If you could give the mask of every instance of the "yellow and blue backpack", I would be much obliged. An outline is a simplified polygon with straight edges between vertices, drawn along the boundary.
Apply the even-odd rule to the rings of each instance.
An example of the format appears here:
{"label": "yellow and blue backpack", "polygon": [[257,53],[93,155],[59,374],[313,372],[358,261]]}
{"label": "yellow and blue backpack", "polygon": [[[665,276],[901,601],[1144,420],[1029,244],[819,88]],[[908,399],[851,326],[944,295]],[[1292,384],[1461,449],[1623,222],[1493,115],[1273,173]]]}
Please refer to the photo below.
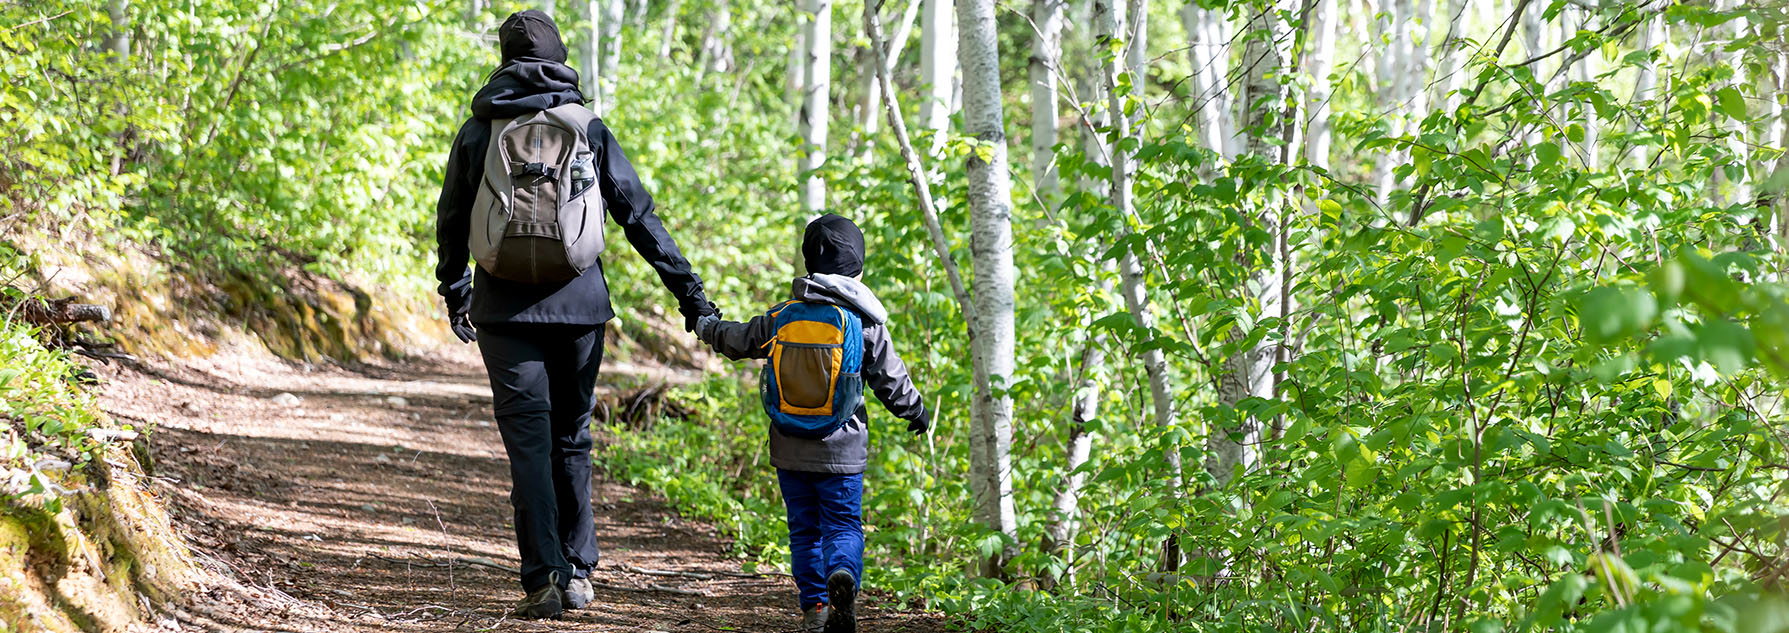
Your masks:
{"label": "yellow and blue backpack", "polygon": [[823,303],[789,301],[768,312],[774,321],[774,335],[767,345],[770,349],[761,380],[761,394],[764,408],[774,427],[784,435],[805,439],[823,439],[844,425],[861,405],[863,398],[861,371],[864,348],[861,317],[849,308]]}

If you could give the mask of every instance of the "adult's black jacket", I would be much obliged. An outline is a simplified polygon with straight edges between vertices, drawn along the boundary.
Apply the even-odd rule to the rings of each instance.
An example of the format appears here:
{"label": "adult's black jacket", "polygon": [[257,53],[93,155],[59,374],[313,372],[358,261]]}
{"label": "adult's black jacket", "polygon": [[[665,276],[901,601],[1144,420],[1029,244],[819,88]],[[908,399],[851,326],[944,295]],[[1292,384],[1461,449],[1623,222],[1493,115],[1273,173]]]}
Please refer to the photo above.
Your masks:
{"label": "adult's black jacket", "polygon": [[[483,176],[483,162],[491,135],[490,122],[580,101],[576,73],[559,62],[522,57],[506,63],[475,96],[471,116],[460,129],[451,148],[437,210],[438,263],[436,268],[439,290],[451,310],[461,309],[470,298],[469,317],[474,324],[537,323],[596,325],[614,317],[601,262],[578,278],[563,283],[532,284],[509,281],[491,276],[481,268],[468,265],[471,209]],[[634,249],[651,265],[686,315],[708,306],[701,281],[655,214],[655,205],[610,129],[599,119],[593,121],[587,133],[598,170],[598,187],[610,214]]]}

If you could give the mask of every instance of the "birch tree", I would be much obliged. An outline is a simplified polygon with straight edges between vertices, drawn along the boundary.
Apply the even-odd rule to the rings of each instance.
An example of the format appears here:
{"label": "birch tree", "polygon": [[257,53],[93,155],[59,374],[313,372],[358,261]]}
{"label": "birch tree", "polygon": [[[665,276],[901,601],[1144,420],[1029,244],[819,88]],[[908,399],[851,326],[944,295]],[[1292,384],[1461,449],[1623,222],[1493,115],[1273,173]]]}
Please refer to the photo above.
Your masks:
{"label": "birch tree", "polygon": [[[863,74],[867,79],[859,106],[856,126],[863,138],[861,143],[854,142],[854,146],[860,149],[860,158],[867,158],[874,144],[868,140],[880,130],[882,90],[878,72],[892,72],[894,63],[899,59],[910,36],[922,4],[920,0],[910,0],[896,24],[895,29],[887,42],[888,50],[881,55],[873,53],[867,56]],[[874,64],[888,64],[883,68],[877,68]]]}
{"label": "birch tree", "polygon": [[1033,0],[1032,22],[1034,26],[1028,72],[1031,91],[1031,142],[1034,189],[1039,197],[1047,203],[1052,201],[1057,189],[1057,172],[1054,149],[1057,142],[1059,113],[1057,76],[1060,72],[1060,53],[1066,0]]}
{"label": "birch tree", "polygon": [[[1247,28],[1260,34],[1249,38],[1244,54],[1241,107],[1248,136],[1245,151],[1277,163],[1286,163],[1291,147],[1275,140],[1284,138],[1291,122],[1280,113],[1288,97],[1284,80],[1290,56],[1291,27],[1279,18],[1281,13],[1296,10],[1299,0],[1274,0],[1252,15]],[[1218,401],[1233,408],[1249,397],[1274,398],[1276,389],[1273,367],[1280,344],[1270,336],[1227,357],[1219,381]],[[1264,202],[1254,216],[1255,226],[1275,240],[1260,259],[1267,263],[1251,268],[1243,287],[1245,298],[1258,306],[1261,317],[1280,315],[1285,266],[1281,220],[1273,212],[1287,201],[1273,198]],[[1262,421],[1242,416],[1235,428],[1209,430],[1206,470],[1222,486],[1228,484],[1238,470],[1250,470],[1258,461]],[[1246,336],[1239,328],[1231,333],[1234,341]]]}
{"label": "birch tree", "polygon": [[535,0],[534,4],[534,8],[550,16],[554,16],[556,12],[556,0]]}
{"label": "birch tree", "polygon": [[[1127,86],[1133,94],[1141,92],[1145,55],[1127,53],[1114,56],[1104,65],[1108,115],[1121,140],[1111,148],[1111,203],[1120,220],[1119,241],[1127,240],[1133,234],[1132,223],[1136,213],[1132,182],[1137,166],[1134,151],[1122,140],[1135,137],[1139,131],[1125,108]],[[1146,332],[1154,332],[1155,320],[1148,296],[1143,268],[1136,249],[1126,249],[1117,262],[1123,298],[1134,324]],[[1122,24],[1129,23],[1122,36],[1130,41],[1131,51],[1141,47],[1140,38],[1146,23],[1146,10],[1140,0],[1133,0],[1127,17],[1121,17],[1112,0],[1094,0],[1094,20],[1098,30],[1096,50],[1109,50],[1110,42],[1118,38]],[[1149,380],[1154,423],[1165,430],[1174,424],[1172,379],[1165,354],[1160,347],[1152,347],[1141,356]],[[1177,490],[1181,480],[1178,450],[1167,450],[1164,455],[1169,464],[1171,480]]]}
{"label": "birch tree", "polygon": [[[1395,137],[1407,135],[1414,120],[1426,113],[1426,92],[1422,86],[1426,64],[1423,44],[1416,38],[1427,31],[1426,8],[1431,6],[1427,0],[1388,0],[1381,27],[1388,40],[1386,52],[1378,67],[1378,86],[1381,106],[1390,124],[1389,135]],[[1394,167],[1408,160],[1409,150],[1392,148],[1375,164],[1373,176],[1380,203],[1384,204],[1397,184]]]}
{"label": "birch tree", "polygon": [[[1078,528],[1081,492],[1085,482],[1085,473],[1076,472],[1090,459],[1093,438],[1086,425],[1098,417],[1102,388],[1102,375],[1106,369],[1108,336],[1092,327],[1096,312],[1114,292],[1113,263],[1090,254],[1089,261],[1101,271],[1099,284],[1086,314],[1082,318],[1083,328],[1089,335],[1077,357],[1078,364],[1064,456],[1063,474],[1052,503],[1052,513],[1045,529],[1052,555],[1068,556]],[[1095,130],[1105,128],[1109,122],[1106,109],[1096,109],[1086,114],[1093,119],[1075,129],[1080,130],[1085,154],[1090,163],[1109,167],[1103,135]],[[1103,80],[1103,64],[1100,69],[1078,74],[1077,93],[1095,95]],[[1090,190],[1095,184],[1084,177],[1080,188]],[[1071,564],[1064,578],[1072,578],[1073,568]],[[1095,81],[1094,75],[1100,75],[1102,79]]]}
{"label": "birch tree", "polygon": [[583,3],[586,26],[583,36],[578,42],[578,68],[581,72],[580,81],[580,89],[586,98],[590,99],[592,110],[600,116],[606,113],[604,107],[600,83],[601,69],[601,35],[602,13],[601,0],[587,0]]}
{"label": "birch tree", "polygon": [[[1645,64],[1638,68],[1632,100],[1636,104],[1657,100],[1658,69],[1661,60],[1649,58]],[[1667,40],[1666,24],[1662,16],[1649,16],[1640,28],[1638,46],[1640,50],[1649,51]],[[1628,151],[1629,168],[1641,168],[1650,160],[1646,151]],[[1630,134],[1637,132],[1642,122],[1637,118],[1630,123],[1628,130]]]}
{"label": "birch tree", "polygon": [[957,36],[952,17],[952,0],[923,0],[921,43],[921,83],[923,94],[919,104],[918,117],[920,126],[934,133],[934,151],[941,145],[952,111],[954,80],[958,63]]}
{"label": "birch tree", "polygon": [[[973,287],[975,304],[973,345],[975,370],[981,377],[974,399],[977,428],[972,435],[972,470],[978,521],[1009,538],[1017,534],[1012,492],[1011,451],[1013,402],[1004,391],[1014,372],[1014,272],[1011,220],[1011,188],[1003,114],[994,0],[958,0],[959,59],[963,72],[965,131],[977,145],[967,160],[972,235]],[[983,573],[994,578],[1004,576],[1006,564],[1014,553],[1010,545],[985,562]]]}
{"label": "birch tree", "polygon": [[107,0],[107,15],[110,25],[110,29],[103,44],[104,49],[116,55],[122,59],[130,56],[131,50],[131,43],[130,24],[128,15],[129,5],[129,0]]}
{"label": "birch tree", "polygon": [[1198,109],[1199,135],[1205,147],[1226,157],[1234,156],[1237,148],[1236,133],[1231,115],[1232,102],[1228,85],[1229,33],[1227,16],[1219,11],[1202,8],[1195,3],[1187,3],[1181,10],[1181,19],[1189,38],[1189,59],[1192,69],[1193,102]]}
{"label": "birch tree", "polygon": [[624,0],[602,0],[602,19],[600,25],[600,66],[597,70],[597,82],[600,106],[599,113],[605,113],[617,106],[618,98],[616,91],[623,38]]}
{"label": "birch tree", "polygon": [[807,27],[802,39],[804,44],[802,89],[803,97],[799,115],[800,133],[804,143],[803,154],[799,162],[799,171],[807,175],[803,185],[802,208],[810,216],[823,212],[826,207],[825,181],[816,171],[825,163],[830,112],[831,36],[832,0],[807,0],[804,11],[808,13]]}
{"label": "birch tree", "polygon": [[791,126],[799,132],[802,125],[802,113],[805,103],[805,92],[807,52],[808,20],[811,17],[805,9],[805,0],[796,0],[801,10],[796,11],[794,15],[796,20],[795,35],[789,49],[785,77],[785,95],[790,106],[791,118]]}
{"label": "birch tree", "polygon": [[1310,19],[1311,51],[1309,57],[1310,87],[1306,93],[1304,111],[1310,119],[1304,147],[1305,159],[1312,165],[1327,170],[1330,165],[1330,155],[1332,139],[1331,113],[1333,58],[1336,50],[1337,24],[1340,19],[1337,0],[1316,0]]}

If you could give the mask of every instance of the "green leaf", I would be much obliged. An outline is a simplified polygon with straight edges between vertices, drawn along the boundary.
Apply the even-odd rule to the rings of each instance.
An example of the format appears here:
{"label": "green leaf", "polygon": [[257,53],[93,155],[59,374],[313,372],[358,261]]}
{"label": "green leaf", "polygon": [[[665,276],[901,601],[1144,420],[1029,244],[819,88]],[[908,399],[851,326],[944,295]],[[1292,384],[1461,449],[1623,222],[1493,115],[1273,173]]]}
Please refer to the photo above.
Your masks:
{"label": "green leaf", "polygon": [[1747,106],[1744,98],[1736,88],[1730,86],[1720,89],[1716,94],[1719,109],[1725,114],[1733,119],[1742,120],[1747,120]]}

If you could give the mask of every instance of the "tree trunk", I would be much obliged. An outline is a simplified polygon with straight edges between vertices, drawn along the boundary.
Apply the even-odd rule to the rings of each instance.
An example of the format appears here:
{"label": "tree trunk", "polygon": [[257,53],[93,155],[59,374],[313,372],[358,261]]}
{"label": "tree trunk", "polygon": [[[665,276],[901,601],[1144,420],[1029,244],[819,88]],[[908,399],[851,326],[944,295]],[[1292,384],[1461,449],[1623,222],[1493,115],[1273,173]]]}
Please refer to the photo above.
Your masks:
{"label": "tree trunk", "polygon": [[807,50],[808,22],[811,17],[805,9],[807,0],[796,0],[798,7],[802,9],[795,12],[795,35],[789,49],[785,78],[786,98],[789,104],[791,115],[791,127],[799,132],[802,125],[802,112],[805,100],[805,93]]}
{"label": "tree trunk", "polygon": [[[1745,61],[1747,49],[1743,47],[1726,53],[1722,62],[1733,71],[1732,85],[1741,89],[1749,83]],[[1720,199],[1730,204],[1749,203],[1753,200],[1751,184],[1755,177],[1747,177],[1731,183],[1730,192]],[[1738,17],[1726,23],[1724,34],[1729,41],[1742,38],[1749,27],[1746,17]],[[1728,119],[1726,126],[1730,134],[1739,139],[1747,139],[1750,135],[1750,122],[1746,119]],[[1729,142],[1729,146],[1735,154],[1733,163],[1739,165],[1749,165],[1749,148],[1742,142]],[[1723,0],[1720,7],[1726,11],[1738,11],[1744,7],[1746,0]],[[1719,183],[1726,180],[1725,170],[1715,169],[1716,185],[1714,189],[1717,196],[1721,194]]]}
{"label": "tree trunk", "polygon": [[[1120,75],[1129,73],[1134,95],[1141,98],[1144,56],[1127,54],[1114,56],[1106,65],[1105,83],[1108,111],[1120,140],[1140,136],[1140,128],[1126,115],[1125,96],[1119,89]],[[1132,182],[1137,166],[1134,151],[1126,148],[1127,144],[1120,142],[1112,147],[1111,184],[1111,202],[1121,220],[1119,240],[1130,238],[1136,213]],[[1129,249],[1119,257],[1118,266],[1124,299],[1135,325],[1146,331],[1153,331],[1155,325],[1140,259],[1135,249]],[[1155,424],[1164,429],[1174,425],[1172,380],[1164,352],[1158,346],[1143,353],[1142,361],[1149,379]],[[1111,0],[1095,0],[1095,23],[1098,30],[1096,50],[1107,50],[1108,43],[1119,30],[1121,19]],[[1146,13],[1139,0],[1132,0],[1126,39],[1133,43],[1140,41]],[[1168,450],[1165,456],[1169,464],[1171,480],[1177,490],[1181,480],[1178,450]]]}
{"label": "tree trunk", "polygon": [[661,59],[669,59],[673,50],[673,44],[677,35],[682,0],[672,0],[666,8],[665,23],[661,32],[658,54]]}
{"label": "tree trunk", "polygon": [[107,4],[107,14],[110,25],[110,29],[104,41],[104,49],[116,55],[122,59],[131,56],[131,28],[128,17],[129,0],[109,0]]}
{"label": "tree trunk", "polygon": [[550,16],[556,15],[556,0],[536,0],[534,3],[534,8]]}
{"label": "tree trunk", "polygon": [[[1052,505],[1053,512],[1045,528],[1052,556],[1069,557],[1078,527],[1080,494],[1085,482],[1085,474],[1077,471],[1090,459],[1092,439],[1086,424],[1098,417],[1102,385],[1102,375],[1105,371],[1107,335],[1093,332],[1094,313],[1083,314],[1082,329],[1089,333],[1079,356],[1076,386],[1068,429],[1063,476]],[[1096,296],[1102,298],[1109,296],[1113,289],[1110,276],[1104,276]],[[1072,561],[1064,577],[1072,578]],[[1110,271],[1109,263],[1100,267]]]}
{"label": "tree trunk", "polygon": [[1231,115],[1232,102],[1227,80],[1229,52],[1226,14],[1220,11],[1201,8],[1196,4],[1189,3],[1181,8],[1181,19],[1189,37],[1189,56],[1192,69],[1193,102],[1198,109],[1199,135],[1205,147],[1226,157],[1234,156],[1237,149],[1236,133]]}
{"label": "tree trunk", "polygon": [[482,30],[483,26],[484,13],[488,8],[488,0],[469,0],[467,7],[466,19],[468,23],[474,31]]}
{"label": "tree trunk", "polygon": [[1333,86],[1330,76],[1333,72],[1338,23],[1341,16],[1337,14],[1337,0],[1317,0],[1311,18],[1310,88],[1305,96],[1305,110],[1310,121],[1304,148],[1305,159],[1309,164],[1327,170],[1330,165],[1332,134],[1331,121]]}
{"label": "tree trunk", "polygon": [[[1658,61],[1649,61],[1638,69],[1632,101],[1637,104],[1657,100]],[[1649,51],[1668,40],[1664,16],[1650,16],[1641,28],[1638,43],[1638,50]],[[1634,169],[1643,168],[1650,160],[1649,153],[1642,148],[1636,148],[1628,153],[1629,166]],[[1638,131],[1643,119],[1635,118],[1629,126],[1630,134]]]}
{"label": "tree trunk", "polygon": [[[1389,38],[1386,54],[1378,66],[1380,104],[1391,125],[1390,136],[1399,137],[1410,133],[1418,120],[1427,113],[1423,87],[1426,48],[1416,37],[1426,31],[1429,0],[1388,0],[1386,8],[1387,19],[1381,24]],[[1409,159],[1409,150],[1392,148],[1375,164],[1374,177],[1379,203],[1383,206],[1398,183],[1393,169]]]}
{"label": "tree trunk", "polygon": [[704,73],[723,72],[730,69],[727,52],[729,45],[728,41],[731,35],[731,21],[730,0],[718,0],[709,19],[709,23],[705,30],[696,63],[697,68]]}
{"label": "tree trunk", "polygon": [[[985,147],[986,152],[972,152],[967,161],[972,232],[973,285],[975,306],[974,366],[981,375],[974,402],[980,429],[973,435],[972,456],[979,455],[979,464],[974,464],[978,518],[987,528],[1015,538],[1016,532],[1010,464],[1013,402],[1003,391],[1014,370],[1014,292],[1015,276],[1011,222],[1011,187],[1003,118],[996,18],[994,0],[958,0],[959,61],[963,71],[965,131]],[[983,572],[990,577],[1004,577],[1014,548],[1008,546],[985,562]]]}
{"label": "tree trunk", "polygon": [[602,10],[600,52],[600,67],[597,72],[601,108],[598,112],[610,112],[618,105],[617,82],[623,42],[622,30],[624,17],[623,13],[624,7],[623,0],[603,0]]}
{"label": "tree trunk", "polygon": [[858,108],[858,129],[861,134],[862,142],[853,142],[859,151],[858,158],[867,158],[874,144],[871,139],[880,131],[882,91],[878,70],[873,64],[885,63],[890,65],[879,70],[890,72],[902,53],[907,42],[922,5],[919,0],[911,0],[903,12],[887,45],[889,49],[882,55],[871,54],[864,65],[866,82],[861,102]]}
{"label": "tree trunk", "polygon": [[831,31],[832,0],[808,0],[804,10],[810,14],[803,40],[805,46],[803,66],[803,100],[800,112],[800,132],[804,145],[798,170],[805,175],[802,198],[802,208],[810,216],[822,213],[826,208],[825,180],[816,172],[826,162],[828,125],[830,119]]}
{"label": "tree trunk", "polygon": [[582,37],[578,43],[578,69],[580,73],[580,90],[586,98],[591,100],[591,109],[600,116],[605,114],[601,91],[601,38],[602,10],[600,0],[587,0],[583,3],[586,28]]}
{"label": "tree trunk", "polygon": [[[1593,170],[1601,168],[1598,147],[1598,139],[1600,127],[1594,108],[1587,104],[1577,104],[1578,119],[1584,130],[1583,140],[1579,145],[1579,154],[1586,168]],[[1580,7],[1566,5],[1561,18],[1569,31],[1562,32],[1562,41],[1566,41],[1575,36],[1577,31],[1588,27],[1589,13]],[[1600,55],[1587,55],[1573,64],[1568,75],[1573,83],[1589,83],[1596,74],[1595,60],[1600,59]]]}
{"label": "tree trunk", "polygon": [[952,0],[914,0],[924,2],[922,16],[921,82],[923,93],[918,112],[919,126],[934,132],[933,151],[942,145],[952,109],[955,76],[958,63],[957,38],[952,20]]}
{"label": "tree trunk", "polygon": [[1035,191],[1040,199],[1052,205],[1058,188],[1054,148],[1058,139],[1059,112],[1057,79],[1061,71],[1060,65],[1063,22],[1066,0],[1033,0],[1032,21],[1035,26],[1032,39],[1032,51],[1029,63],[1029,78],[1031,90],[1031,127],[1032,171]]}
{"label": "tree trunk", "polygon": [[[1281,83],[1290,55],[1290,26],[1278,19],[1278,12],[1295,10],[1299,0],[1278,0],[1253,16],[1248,29],[1265,33],[1248,39],[1243,68],[1247,69],[1242,88],[1242,101],[1249,134],[1246,152],[1277,162],[1285,162],[1288,149],[1273,142],[1284,137],[1291,122],[1282,116],[1271,119],[1287,98],[1286,85]],[[1279,343],[1266,336],[1260,342],[1225,359],[1219,383],[1219,402],[1233,407],[1249,397],[1274,398],[1276,385],[1272,366],[1278,354]],[[1238,470],[1251,470],[1258,461],[1262,421],[1244,417],[1235,428],[1209,430],[1206,469],[1221,486],[1227,485]],[[1285,267],[1282,244],[1269,244],[1264,266],[1251,270],[1242,290],[1260,306],[1259,317],[1280,316]],[[1256,228],[1283,241],[1275,211],[1285,200],[1264,201],[1254,219]],[[1247,336],[1247,332],[1233,330],[1233,340]]]}

